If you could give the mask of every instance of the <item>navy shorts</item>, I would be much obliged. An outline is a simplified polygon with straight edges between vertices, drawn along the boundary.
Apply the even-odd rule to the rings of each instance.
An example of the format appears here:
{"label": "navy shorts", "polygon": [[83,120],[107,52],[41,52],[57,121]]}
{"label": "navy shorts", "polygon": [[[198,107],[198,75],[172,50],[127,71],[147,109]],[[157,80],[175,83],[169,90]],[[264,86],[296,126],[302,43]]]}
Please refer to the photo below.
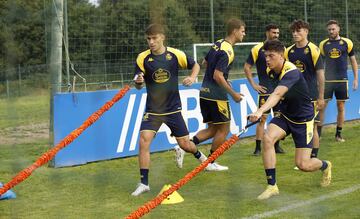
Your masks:
{"label": "navy shorts", "polygon": [[276,125],[282,129],[286,132],[286,135],[292,134],[292,137],[296,148],[312,148],[313,146],[313,138],[314,120],[313,120],[306,122],[296,123],[291,121],[287,119],[281,114],[277,115],[279,116],[273,118],[270,123],[272,123]]}
{"label": "navy shorts", "polygon": [[332,98],[335,93],[336,100],[345,100],[349,99],[348,90],[348,82],[347,80],[345,81],[325,81],[325,85],[324,98],[326,100],[332,99]]}
{"label": "navy shorts", "polygon": [[200,97],[200,103],[201,113],[203,118],[203,122],[206,123],[220,124],[223,123],[229,123],[231,119],[229,102],[227,101],[217,100],[213,100],[205,99]]}
{"label": "navy shorts", "polygon": [[176,137],[178,138],[183,137],[189,135],[189,133],[181,112],[177,112],[173,113],[164,115],[157,115],[148,113],[144,113],[144,114],[140,128],[140,131],[148,130],[152,131],[156,133],[159,129],[162,124],[164,123],[169,127],[171,131],[171,135]]}

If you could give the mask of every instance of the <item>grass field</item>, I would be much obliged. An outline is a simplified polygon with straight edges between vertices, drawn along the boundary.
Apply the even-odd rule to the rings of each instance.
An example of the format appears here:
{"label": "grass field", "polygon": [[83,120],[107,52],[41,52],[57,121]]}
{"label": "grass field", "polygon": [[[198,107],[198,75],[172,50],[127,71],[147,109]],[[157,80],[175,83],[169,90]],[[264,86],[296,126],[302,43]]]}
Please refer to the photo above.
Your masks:
{"label": "grass field", "polygon": [[[280,195],[266,201],[257,201],[256,196],[263,191],[266,185],[261,158],[251,156],[254,143],[252,138],[242,139],[220,158],[219,162],[230,167],[228,172],[202,172],[178,191],[185,201],[174,205],[160,205],[143,218],[238,218],[258,216],[265,216],[265,212],[279,210],[278,213],[270,214],[269,218],[360,218],[360,164],[359,159],[360,145],[360,120],[346,123],[343,134],[347,141],[343,143],[334,142],[334,126],[328,126],[324,129],[319,157],[331,160],[333,164],[333,184],[327,188],[320,188],[321,172],[305,173],[294,170],[294,151],[291,138],[287,138],[282,144],[287,153],[278,156],[277,177]],[[164,184],[174,183],[199,164],[191,155],[186,155],[183,169],[176,168],[173,158],[174,153],[170,151],[161,153],[152,154],[152,164],[150,172],[150,181],[151,191],[137,198],[130,196],[139,179],[137,158],[118,159],[69,168],[55,168],[42,167],[37,170],[26,180],[13,189],[17,194],[17,199],[0,201],[0,218],[123,218],[157,195]],[[5,144],[0,141],[0,181],[6,183],[18,172],[32,163],[49,148],[48,139],[45,137],[24,143],[20,140]],[[19,100],[14,100],[10,103],[5,100],[0,100],[1,129],[21,125],[46,122],[48,114],[36,114],[48,110],[46,103],[48,99],[46,95],[36,98],[30,97]],[[349,188],[354,190],[344,194],[336,193]],[[208,146],[199,147],[203,152],[208,153]],[[9,104],[18,109],[9,111]],[[293,204],[299,204],[298,208]]]}

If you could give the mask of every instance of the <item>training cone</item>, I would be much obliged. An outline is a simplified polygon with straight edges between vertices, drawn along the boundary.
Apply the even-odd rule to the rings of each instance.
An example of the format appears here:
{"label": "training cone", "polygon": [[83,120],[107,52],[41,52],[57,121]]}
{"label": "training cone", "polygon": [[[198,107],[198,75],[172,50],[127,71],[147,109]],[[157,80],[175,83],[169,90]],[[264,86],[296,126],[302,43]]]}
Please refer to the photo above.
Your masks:
{"label": "training cone", "polygon": [[[0,200],[13,199],[17,198],[16,197],[16,194],[11,190],[9,190],[2,195],[0,195]],[[4,186],[3,185],[0,181],[0,188]]]}
{"label": "training cone", "polygon": [[[176,190],[175,192],[174,192],[160,203],[163,204],[174,204],[179,203],[184,201],[184,200],[181,196]],[[169,189],[172,186],[168,185],[164,185],[164,187],[162,189],[159,194],[163,193],[164,191]]]}

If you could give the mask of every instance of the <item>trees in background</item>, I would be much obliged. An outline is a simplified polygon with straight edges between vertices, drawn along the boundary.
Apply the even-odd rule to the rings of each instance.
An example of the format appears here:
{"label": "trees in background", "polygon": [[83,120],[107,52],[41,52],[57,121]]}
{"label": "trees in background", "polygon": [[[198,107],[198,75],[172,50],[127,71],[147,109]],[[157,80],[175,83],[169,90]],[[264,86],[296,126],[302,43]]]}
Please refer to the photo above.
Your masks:
{"label": "trees in background", "polygon": [[[96,63],[116,63],[122,66],[132,66],[134,60],[137,53],[147,48],[146,42],[144,38],[144,30],[150,22],[159,22],[167,25],[168,30],[167,34],[168,44],[191,52],[192,43],[207,42],[212,41],[210,0],[198,0],[190,2],[186,0],[130,0],[99,0],[99,6],[94,6],[86,0],[67,0],[68,12],[69,51],[71,60],[76,64],[90,65]],[[9,72],[4,70],[21,66],[44,64],[49,53],[50,27],[52,0],[34,0],[30,1],[18,0],[0,0],[0,81],[9,76]],[[287,27],[293,19],[304,19],[304,6],[302,1],[291,0],[286,5],[283,0],[267,1],[259,1],[245,0],[241,1],[223,0],[213,0],[214,40],[225,36],[224,23],[229,17],[240,17],[247,23],[247,32],[246,41],[262,41],[264,37],[264,26],[271,22],[279,24],[281,28],[281,40],[291,44],[291,34]],[[318,1],[307,1],[307,14],[311,27],[310,39],[318,44],[326,36],[325,22],[330,19],[338,19],[344,26],[345,22],[345,6],[342,1],[332,0],[325,4]],[[358,30],[360,5],[357,0],[349,0],[349,37],[354,41],[356,49],[360,44],[360,30]],[[345,27],[343,26],[341,34],[346,35]]]}

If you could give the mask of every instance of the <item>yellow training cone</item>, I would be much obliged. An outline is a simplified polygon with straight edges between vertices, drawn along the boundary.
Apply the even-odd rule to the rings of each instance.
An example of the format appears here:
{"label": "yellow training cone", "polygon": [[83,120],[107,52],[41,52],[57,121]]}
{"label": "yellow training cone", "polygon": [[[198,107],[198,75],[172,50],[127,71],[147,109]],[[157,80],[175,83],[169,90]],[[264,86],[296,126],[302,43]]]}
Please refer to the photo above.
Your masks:
{"label": "yellow training cone", "polygon": [[[163,204],[174,204],[179,203],[184,201],[184,200],[181,196],[176,190],[175,192],[174,192],[160,203]],[[164,187],[162,189],[159,194],[163,193],[164,191],[169,189],[172,186],[168,185],[164,185]]]}

